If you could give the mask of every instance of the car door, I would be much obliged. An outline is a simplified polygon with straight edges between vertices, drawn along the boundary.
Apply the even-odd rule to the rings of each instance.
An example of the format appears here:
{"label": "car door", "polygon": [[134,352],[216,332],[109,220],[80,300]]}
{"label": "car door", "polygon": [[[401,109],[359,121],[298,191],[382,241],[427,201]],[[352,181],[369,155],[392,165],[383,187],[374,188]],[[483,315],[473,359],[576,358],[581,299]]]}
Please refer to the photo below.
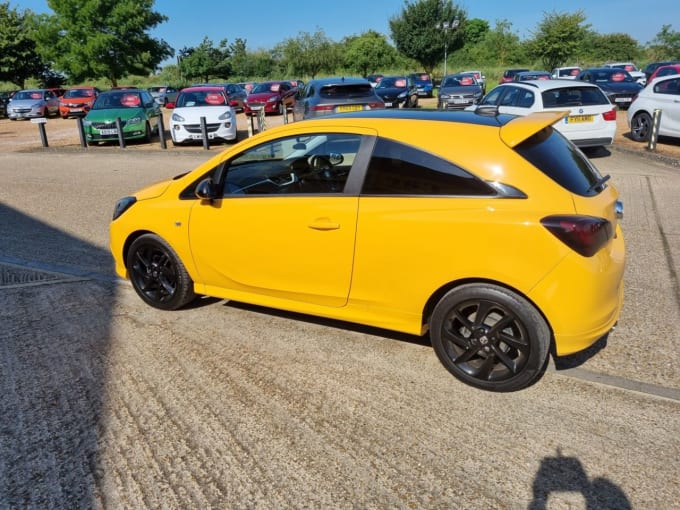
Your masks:
{"label": "car door", "polygon": [[[346,304],[351,283],[358,204],[358,195],[342,192],[353,166],[365,158],[358,157],[373,138],[363,136],[356,131],[352,133],[314,134],[306,136],[290,136],[261,143],[226,162],[221,172],[225,177],[219,180],[223,198],[193,206],[190,219],[189,234],[194,261],[208,294],[266,296],[280,306],[288,300],[338,308]],[[328,163],[321,163],[326,168],[316,169],[310,158],[323,155]]]}
{"label": "car door", "polygon": [[655,107],[662,110],[661,119],[659,129],[659,134],[669,136],[680,137],[680,78],[662,80],[661,82],[653,82],[654,92],[654,97],[656,101]]}

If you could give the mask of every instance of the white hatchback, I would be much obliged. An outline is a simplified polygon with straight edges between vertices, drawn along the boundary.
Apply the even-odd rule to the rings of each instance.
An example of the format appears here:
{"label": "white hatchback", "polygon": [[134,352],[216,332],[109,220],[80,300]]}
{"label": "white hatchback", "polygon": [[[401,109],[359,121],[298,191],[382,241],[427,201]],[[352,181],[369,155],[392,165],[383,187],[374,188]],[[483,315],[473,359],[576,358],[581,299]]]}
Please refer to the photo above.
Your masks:
{"label": "white hatchback", "polygon": [[637,141],[648,141],[652,128],[652,121],[655,109],[661,110],[658,135],[680,138],[680,74],[657,78],[635,96],[627,112],[627,120],[631,130],[631,138]]}
{"label": "white hatchback", "polygon": [[549,111],[568,111],[569,115],[553,126],[579,147],[598,147],[612,144],[616,133],[616,108],[597,85],[579,81],[557,79],[559,80],[535,80],[500,84],[486,95],[478,105],[466,108],[470,110],[487,109],[491,107],[499,112],[524,116],[534,112]]}
{"label": "white hatchback", "polygon": [[224,141],[233,142],[237,141],[237,127],[236,114],[229,102],[222,87],[201,86],[182,89],[175,104],[169,102],[166,106],[173,109],[170,122],[170,130],[173,144],[178,145],[191,142],[204,141],[204,133],[201,120],[204,117],[205,125],[205,133],[209,141]]}

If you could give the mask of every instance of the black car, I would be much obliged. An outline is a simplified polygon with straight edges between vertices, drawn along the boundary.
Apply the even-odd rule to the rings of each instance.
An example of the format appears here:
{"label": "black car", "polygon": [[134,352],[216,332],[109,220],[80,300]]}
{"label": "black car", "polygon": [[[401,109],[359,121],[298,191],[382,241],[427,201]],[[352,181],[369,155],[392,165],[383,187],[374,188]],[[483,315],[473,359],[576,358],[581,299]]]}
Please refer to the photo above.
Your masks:
{"label": "black car", "polygon": [[590,68],[581,71],[575,79],[597,84],[605,93],[612,104],[616,105],[621,109],[628,109],[633,99],[644,87],[639,83],[625,70],[613,68]]}
{"label": "black car", "polygon": [[406,108],[414,108],[418,106],[418,90],[414,81],[408,76],[398,75],[400,76],[384,76],[380,81],[375,88],[375,92],[384,102],[386,108],[399,108],[400,106]]}
{"label": "black car", "polygon": [[481,100],[483,93],[482,87],[473,74],[459,73],[458,74],[448,75],[443,78],[438,95],[438,101],[437,105],[438,109],[461,109],[476,104]]}

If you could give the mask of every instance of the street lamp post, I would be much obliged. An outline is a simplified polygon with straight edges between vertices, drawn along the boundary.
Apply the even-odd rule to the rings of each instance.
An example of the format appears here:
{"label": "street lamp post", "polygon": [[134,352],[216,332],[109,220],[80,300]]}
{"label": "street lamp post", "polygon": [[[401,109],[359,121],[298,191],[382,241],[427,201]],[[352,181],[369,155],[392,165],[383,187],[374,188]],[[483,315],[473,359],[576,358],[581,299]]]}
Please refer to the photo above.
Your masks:
{"label": "street lamp post", "polygon": [[459,24],[459,20],[456,16],[451,22],[446,21],[438,24],[436,27],[443,30],[445,34],[445,53],[444,72],[444,76],[448,75],[447,74],[447,62],[448,54],[447,56],[448,48],[448,31],[457,29]]}

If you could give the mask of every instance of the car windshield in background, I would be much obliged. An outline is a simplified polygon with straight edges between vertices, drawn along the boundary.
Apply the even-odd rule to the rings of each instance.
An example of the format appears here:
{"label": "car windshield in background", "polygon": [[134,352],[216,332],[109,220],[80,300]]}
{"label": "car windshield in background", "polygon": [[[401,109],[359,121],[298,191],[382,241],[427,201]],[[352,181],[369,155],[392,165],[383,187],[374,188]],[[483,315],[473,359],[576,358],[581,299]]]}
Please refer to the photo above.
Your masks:
{"label": "car windshield in background", "polygon": [[39,91],[20,91],[15,94],[12,98],[14,100],[28,100],[35,99],[39,100],[43,99],[43,93]]}
{"label": "car windshield in background", "polygon": [[180,94],[176,104],[176,108],[189,107],[220,106],[224,106],[227,102],[225,96],[219,91],[197,91],[195,92],[188,92]]}
{"label": "car windshield in background", "polygon": [[543,103],[545,107],[579,106],[605,105],[610,103],[605,94],[598,87],[577,87],[570,88],[560,88],[544,91],[542,94]]}
{"label": "car windshield in background", "polygon": [[264,93],[275,92],[279,92],[280,88],[280,83],[263,83],[255,86],[250,92],[251,94]]}
{"label": "car windshield in background", "polygon": [[441,86],[444,88],[448,87],[471,86],[479,85],[474,77],[475,76],[467,75],[452,77],[446,77]]}
{"label": "car windshield in background", "polygon": [[95,102],[92,108],[94,110],[128,108],[139,108],[142,104],[141,98],[138,93],[126,92],[123,91],[119,92],[114,92],[101,94]]}
{"label": "car windshield in background", "polygon": [[399,88],[403,88],[407,86],[407,82],[406,78],[402,77],[384,77],[377,86],[377,88],[391,88],[395,87]]}
{"label": "car windshield in background", "polygon": [[94,97],[94,91],[90,89],[71,89],[64,94],[63,98],[67,99],[70,98],[77,98]]}
{"label": "car windshield in background", "polygon": [[327,98],[347,98],[372,97],[374,96],[374,92],[370,83],[360,83],[358,84],[330,85],[322,87],[319,93],[320,97]]}
{"label": "car windshield in background", "polygon": [[636,81],[627,71],[623,70],[615,69],[610,70],[612,71],[605,70],[597,71],[593,72],[594,78],[594,83],[620,83],[624,82],[633,83]]}

